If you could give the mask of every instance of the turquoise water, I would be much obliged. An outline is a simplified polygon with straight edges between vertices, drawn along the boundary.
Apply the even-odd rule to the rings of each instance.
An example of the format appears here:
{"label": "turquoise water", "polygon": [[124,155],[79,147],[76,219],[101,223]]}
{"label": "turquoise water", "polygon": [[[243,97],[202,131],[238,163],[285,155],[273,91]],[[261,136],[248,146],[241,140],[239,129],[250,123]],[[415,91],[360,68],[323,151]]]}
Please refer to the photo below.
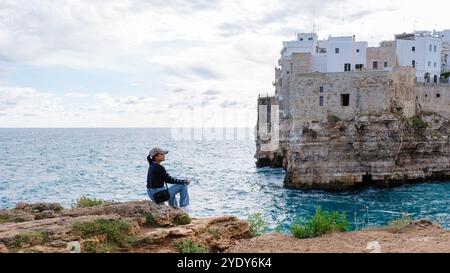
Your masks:
{"label": "turquoise water", "polygon": [[405,213],[417,218],[428,218],[440,223],[446,227],[450,228],[450,183],[433,182],[409,185],[391,189],[366,189],[354,192],[329,193],[322,191],[308,191],[285,189],[282,185],[284,170],[254,167],[255,144],[250,131],[248,139],[234,140],[172,140],[169,130],[159,129],[0,129],[0,207],[9,208],[20,202],[58,202],[69,208],[80,197],[84,195],[97,198],[120,201],[148,199],[145,186],[147,169],[146,155],[152,146],[162,146],[170,151],[164,164],[171,176],[194,179],[190,187],[191,207],[193,216],[207,216],[230,214],[245,218],[252,213],[261,212],[272,228],[282,222],[285,228],[297,217],[307,217],[313,214],[318,205],[327,210],[345,211],[351,224],[383,225]]}

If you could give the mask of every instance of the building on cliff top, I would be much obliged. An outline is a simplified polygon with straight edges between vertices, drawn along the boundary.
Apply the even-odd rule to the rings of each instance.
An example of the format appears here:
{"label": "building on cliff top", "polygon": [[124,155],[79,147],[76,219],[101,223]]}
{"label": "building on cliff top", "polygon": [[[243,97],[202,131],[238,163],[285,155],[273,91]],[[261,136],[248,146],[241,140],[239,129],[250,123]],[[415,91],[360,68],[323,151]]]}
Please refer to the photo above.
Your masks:
{"label": "building on cliff top", "polygon": [[[318,40],[316,33],[298,33],[296,41],[284,42],[281,56],[275,69],[275,96],[258,97],[258,121],[256,129],[256,157],[258,166],[284,167],[287,171],[284,185],[325,188],[331,183],[348,185],[365,181],[395,179],[402,176],[407,180],[433,176],[435,173],[428,174],[421,170],[416,170],[408,176],[403,176],[405,170],[394,167],[403,148],[405,143],[417,141],[409,135],[402,136],[400,120],[409,119],[426,111],[438,113],[450,119],[450,85],[444,81],[439,82],[435,81],[438,70],[443,66],[438,61],[442,52],[438,35],[422,32],[417,33],[397,35],[395,41],[384,41],[377,47],[367,47],[367,42],[356,42],[354,36],[344,37],[331,37],[326,40]],[[448,171],[450,177],[450,161],[448,153],[442,153],[438,159],[444,165],[448,163]],[[413,49],[415,53],[400,56],[402,52]],[[376,122],[369,122],[368,117],[379,117]],[[330,126],[341,121],[352,126],[339,125]],[[404,160],[409,160],[407,153]],[[446,145],[447,141],[438,144]],[[378,152],[386,156],[378,156]],[[425,60],[427,65],[422,67]],[[432,83],[427,79],[433,78]]]}

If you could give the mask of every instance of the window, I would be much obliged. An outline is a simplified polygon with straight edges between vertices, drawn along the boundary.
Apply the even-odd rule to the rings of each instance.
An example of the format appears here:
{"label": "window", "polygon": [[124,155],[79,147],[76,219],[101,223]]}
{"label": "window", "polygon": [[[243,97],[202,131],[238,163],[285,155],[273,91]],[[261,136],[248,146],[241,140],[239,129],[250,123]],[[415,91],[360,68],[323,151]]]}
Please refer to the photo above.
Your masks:
{"label": "window", "polygon": [[355,67],[355,69],[361,71],[363,68],[363,64],[356,64]]}
{"label": "window", "polygon": [[373,70],[377,70],[378,68],[378,63],[379,62],[375,61],[373,63]]}
{"label": "window", "polygon": [[310,38],[307,39],[310,41],[312,41],[314,39],[310,37]]}
{"label": "window", "polygon": [[339,48],[335,48],[335,53],[338,54],[339,54]]}
{"label": "window", "polygon": [[436,95],[437,98],[440,98],[440,94],[438,92]]}
{"label": "window", "polygon": [[344,65],[344,71],[347,72],[351,71],[351,64],[347,63],[345,64]]}
{"label": "window", "polygon": [[437,52],[437,45],[434,45],[434,52]]}
{"label": "window", "polygon": [[388,62],[384,62],[384,67],[387,68],[388,66]]}
{"label": "window", "polygon": [[360,49],[356,49],[356,52],[359,53],[360,51]]}
{"label": "window", "polygon": [[434,67],[437,67],[437,63],[435,61],[434,63]]}
{"label": "window", "polygon": [[412,60],[412,67],[415,68],[416,66],[416,61],[414,60]]}
{"label": "window", "polygon": [[325,105],[324,104],[323,96],[320,96],[319,99],[319,105],[321,106]]}
{"label": "window", "polygon": [[323,93],[323,89],[324,90],[322,85],[321,87],[320,85],[320,93]]}
{"label": "window", "polygon": [[431,66],[431,62],[429,60],[428,62],[428,66],[430,67]]}
{"label": "window", "polygon": [[341,94],[341,106],[349,106],[349,94]]}
{"label": "window", "polygon": [[413,53],[414,51],[415,53],[415,49],[416,49],[414,45],[412,48]]}
{"label": "window", "polygon": [[298,40],[302,41],[305,39],[301,38]]}
{"label": "window", "polygon": [[429,50],[431,53],[432,49],[432,45],[429,45]]}

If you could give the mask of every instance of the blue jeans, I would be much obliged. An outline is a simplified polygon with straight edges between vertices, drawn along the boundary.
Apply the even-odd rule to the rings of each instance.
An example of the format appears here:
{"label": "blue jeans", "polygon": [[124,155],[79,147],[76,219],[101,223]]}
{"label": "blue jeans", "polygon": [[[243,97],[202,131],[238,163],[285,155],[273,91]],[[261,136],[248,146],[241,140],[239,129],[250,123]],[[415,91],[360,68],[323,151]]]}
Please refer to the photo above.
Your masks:
{"label": "blue jeans", "polygon": [[[178,205],[177,199],[175,198],[178,193],[180,194],[180,207],[185,207],[189,205],[189,201],[188,186],[185,184],[172,184],[168,189],[170,195],[170,199],[168,201],[170,206],[177,207]],[[147,192],[149,196],[152,201],[155,201],[153,195],[155,193],[161,191],[165,189],[165,187],[161,187],[163,188],[147,188]]]}

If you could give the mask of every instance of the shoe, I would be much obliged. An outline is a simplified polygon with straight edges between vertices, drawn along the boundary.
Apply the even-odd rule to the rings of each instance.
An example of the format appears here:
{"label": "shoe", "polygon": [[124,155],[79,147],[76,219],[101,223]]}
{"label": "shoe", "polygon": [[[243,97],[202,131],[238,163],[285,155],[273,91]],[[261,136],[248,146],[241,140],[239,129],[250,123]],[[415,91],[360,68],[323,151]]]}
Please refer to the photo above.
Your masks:
{"label": "shoe", "polygon": [[190,206],[186,206],[184,207],[180,207],[180,209],[184,211],[184,212],[189,214],[191,211],[189,207]]}

